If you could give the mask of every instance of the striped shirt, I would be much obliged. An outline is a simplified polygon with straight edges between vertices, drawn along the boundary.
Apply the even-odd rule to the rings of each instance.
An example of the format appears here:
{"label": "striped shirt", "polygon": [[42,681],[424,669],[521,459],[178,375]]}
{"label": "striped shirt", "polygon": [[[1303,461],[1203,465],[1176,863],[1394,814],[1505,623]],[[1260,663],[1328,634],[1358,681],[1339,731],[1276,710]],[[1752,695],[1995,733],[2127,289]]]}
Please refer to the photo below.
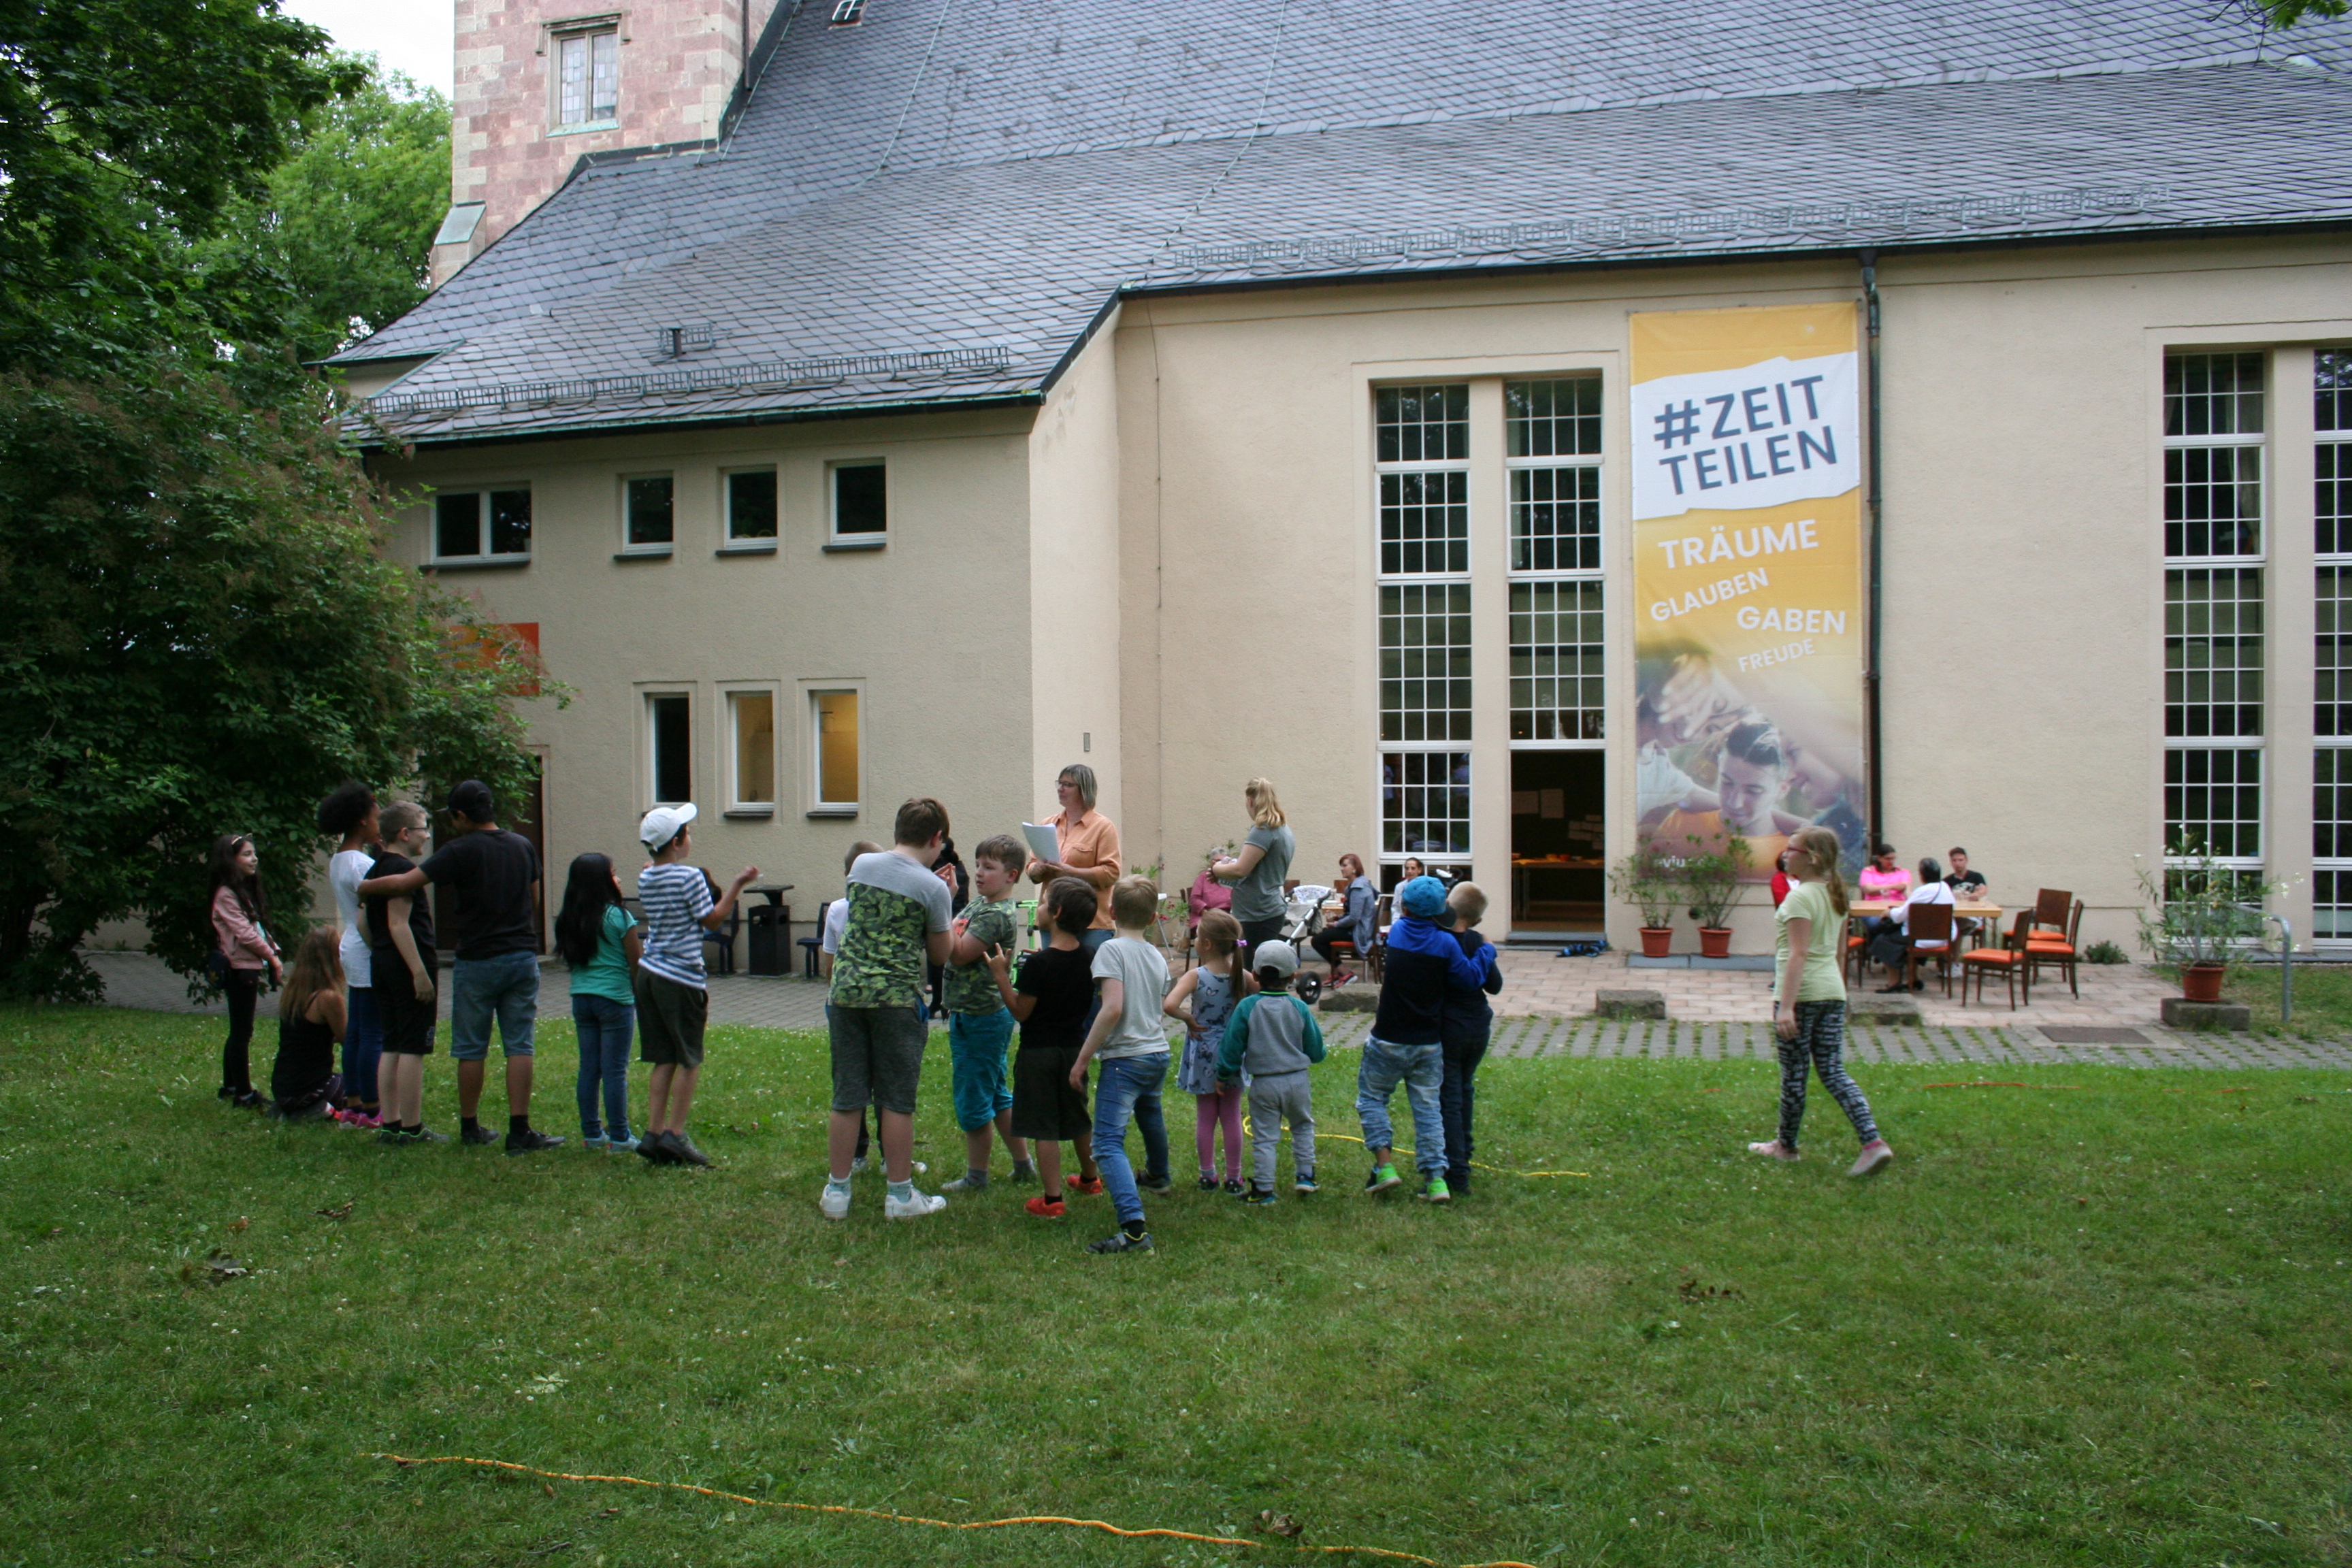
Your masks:
{"label": "striped shirt", "polygon": [[705,990],[704,931],[699,920],[715,907],[708,881],[701,868],[678,862],[647,867],[638,877],[638,892],[644,907],[646,928],[641,964],[647,971],[678,984]]}

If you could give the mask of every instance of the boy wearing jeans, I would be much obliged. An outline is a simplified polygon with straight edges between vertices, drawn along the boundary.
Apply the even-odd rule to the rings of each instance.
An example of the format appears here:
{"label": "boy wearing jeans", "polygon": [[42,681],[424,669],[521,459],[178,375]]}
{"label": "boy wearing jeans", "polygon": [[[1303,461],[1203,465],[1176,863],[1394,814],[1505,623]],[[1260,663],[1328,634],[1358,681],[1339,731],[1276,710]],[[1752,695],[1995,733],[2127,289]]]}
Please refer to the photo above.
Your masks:
{"label": "boy wearing jeans", "polygon": [[1002,1136],[1013,1162],[1015,1184],[1034,1179],[1026,1142],[1012,1132],[1013,1096],[1006,1079],[1015,1016],[1003,1003],[985,958],[992,950],[1013,951],[1018,944],[1018,926],[1010,895],[1024,871],[1028,850],[1022,840],[1003,834],[983,840],[973,852],[973,900],[956,922],[943,989],[948,1011],[955,1114],[967,1143],[966,1174],[943,1185],[942,1192],[979,1192],[988,1187],[992,1131]]}
{"label": "boy wearing jeans", "polygon": [[1391,1160],[1393,1139],[1388,1103],[1400,1080],[1405,1085],[1414,1123],[1415,1162],[1423,1180],[1420,1197],[1437,1204],[1451,1200],[1446,1180],[1447,1154],[1441,1104],[1444,1079],[1443,1016],[1449,984],[1482,988],[1494,963],[1492,948],[1482,937],[1468,951],[1447,926],[1446,888],[1436,878],[1424,875],[1406,881],[1397,893],[1399,914],[1389,932],[1383,982],[1374,1025],[1363,1047],[1357,1106],[1373,1167],[1363,1190],[1369,1194],[1389,1191],[1402,1184]]}
{"label": "boy wearing jeans", "polygon": [[884,1215],[889,1218],[914,1218],[938,1212],[945,1199],[916,1191],[911,1179],[912,1118],[928,1028],[928,966],[949,959],[952,912],[949,889],[931,868],[942,849],[950,826],[947,810],[935,800],[920,796],[903,803],[897,815],[892,850],[861,857],[852,867],[845,897],[847,910],[832,976],[828,1006],[833,1087],[828,1140],[829,1178],[821,1196],[820,1212],[828,1219],[846,1219],[850,1205],[852,1162],[866,1107],[876,1106],[887,1187]]}
{"label": "boy wearing jeans", "polygon": [[1261,943],[1253,952],[1259,989],[1242,1001],[1228,1020],[1217,1060],[1219,1083],[1231,1083],[1247,1069],[1253,1184],[1239,1201],[1257,1206],[1274,1204],[1277,1146],[1283,1121],[1288,1121],[1293,1141],[1295,1190],[1303,1194],[1318,1190],[1315,1173],[1315,1132],[1308,1068],[1325,1058],[1326,1049],[1318,1024],[1305,1003],[1287,989],[1299,966],[1297,952],[1289,942],[1276,940]]}
{"label": "boy wearing jeans", "polygon": [[1144,1133],[1149,1168],[1142,1185],[1157,1193],[1169,1190],[1168,1146],[1160,1098],[1171,1053],[1160,1010],[1169,984],[1164,956],[1148,936],[1160,902],[1156,887],[1145,879],[1129,876],[1115,884],[1110,897],[1116,935],[1095,951],[1090,973],[1099,984],[1099,1008],[1069,1077],[1073,1086],[1082,1086],[1088,1062],[1100,1058],[1093,1118],[1094,1155],[1117,1211],[1120,1231],[1088,1245],[1089,1252],[1104,1254],[1151,1249],[1140,1193],[1124,1145],[1130,1117]]}

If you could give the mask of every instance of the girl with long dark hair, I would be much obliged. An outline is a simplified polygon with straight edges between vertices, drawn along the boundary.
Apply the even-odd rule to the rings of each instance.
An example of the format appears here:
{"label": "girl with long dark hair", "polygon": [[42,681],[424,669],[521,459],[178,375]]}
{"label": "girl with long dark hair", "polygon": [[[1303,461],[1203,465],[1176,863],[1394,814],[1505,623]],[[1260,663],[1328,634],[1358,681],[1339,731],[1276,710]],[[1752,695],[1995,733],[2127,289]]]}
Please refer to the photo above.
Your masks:
{"label": "girl with long dark hair", "polygon": [[257,1110],[266,1102],[250,1083],[250,1046],[262,973],[266,970],[275,982],[283,974],[278,951],[267,931],[268,902],[258,877],[258,854],[252,839],[245,835],[225,834],[216,840],[210,856],[207,907],[217,951],[226,968],[218,976],[228,1004],[229,1020],[222,1055],[222,1083],[216,1096],[241,1107]]}
{"label": "girl with long dark hair", "polygon": [[[638,1148],[627,1122],[627,1075],[635,1017],[634,970],[644,947],[639,925],[625,906],[614,867],[608,856],[593,852],[578,855],[570,866],[566,889],[555,926],[556,943],[572,969],[571,1005],[580,1048],[577,1096],[584,1146],[625,1152]],[[603,1099],[602,1116],[597,1106],[600,1086]]]}
{"label": "girl with long dark hair", "polygon": [[331,1101],[341,1093],[344,1079],[334,1071],[336,1043],[347,1037],[349,1019],[337,927],[314,927],[301,938],[280,994],[278,1051],[272,1072],[271,1114],[288,1119],[328,1116]]}

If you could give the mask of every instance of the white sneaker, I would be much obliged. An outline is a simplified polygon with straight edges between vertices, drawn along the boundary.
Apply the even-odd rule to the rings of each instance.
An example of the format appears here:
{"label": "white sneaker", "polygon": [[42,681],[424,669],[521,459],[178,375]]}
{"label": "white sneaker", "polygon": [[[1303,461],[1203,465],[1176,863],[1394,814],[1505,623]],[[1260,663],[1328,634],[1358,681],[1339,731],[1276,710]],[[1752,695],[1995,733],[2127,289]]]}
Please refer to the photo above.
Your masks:
{"label": "white sneaker", "polygon": [[886,1197],[885,1218],[895,1219],[919,1217],[939,1212],[947,1206],[947,1199],[935,1194],[926,1194],[909,1186],[908,1196],[903,1199],[894,1195]]}
{"label": "white sneaker", "polygon": [[824,1217],[833,1220],[845,1220],[848,1216],[850,1206],[850,1192],[845,1186],[837,1188],[829,1184],[822,1191],[820,1201],[820,1211]]}

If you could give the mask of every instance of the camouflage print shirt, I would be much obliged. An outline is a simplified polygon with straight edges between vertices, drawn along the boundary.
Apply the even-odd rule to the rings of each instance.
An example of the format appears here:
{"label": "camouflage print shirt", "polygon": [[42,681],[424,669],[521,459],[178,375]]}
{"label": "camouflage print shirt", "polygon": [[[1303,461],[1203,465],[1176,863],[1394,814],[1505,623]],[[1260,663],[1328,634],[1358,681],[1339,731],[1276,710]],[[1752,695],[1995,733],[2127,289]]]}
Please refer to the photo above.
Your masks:
{"label": "camouflage print shirt", "polygon": [[850,871],[845,897],[847,912],[828,994],[832,1005],[852,1008],[919,1008],[926,1005],[928,984],[927,935],[949,930],[952,903],[948,889],[936,874],[904,856],[887,850],[859,857]]}
{"label": "camouflage print shirt", "polygon": [[[994,1014],[1005,1005],[984,958],[967,965],[949,965],[945,976],[944,997],[949,1009],[955,1014],[982,1016]],[[986,952],[994,947],[1013,954],[1018,947],[1018,925],[1013,903],[1009,900],[975,900],[964,910],[964,931]]]}

